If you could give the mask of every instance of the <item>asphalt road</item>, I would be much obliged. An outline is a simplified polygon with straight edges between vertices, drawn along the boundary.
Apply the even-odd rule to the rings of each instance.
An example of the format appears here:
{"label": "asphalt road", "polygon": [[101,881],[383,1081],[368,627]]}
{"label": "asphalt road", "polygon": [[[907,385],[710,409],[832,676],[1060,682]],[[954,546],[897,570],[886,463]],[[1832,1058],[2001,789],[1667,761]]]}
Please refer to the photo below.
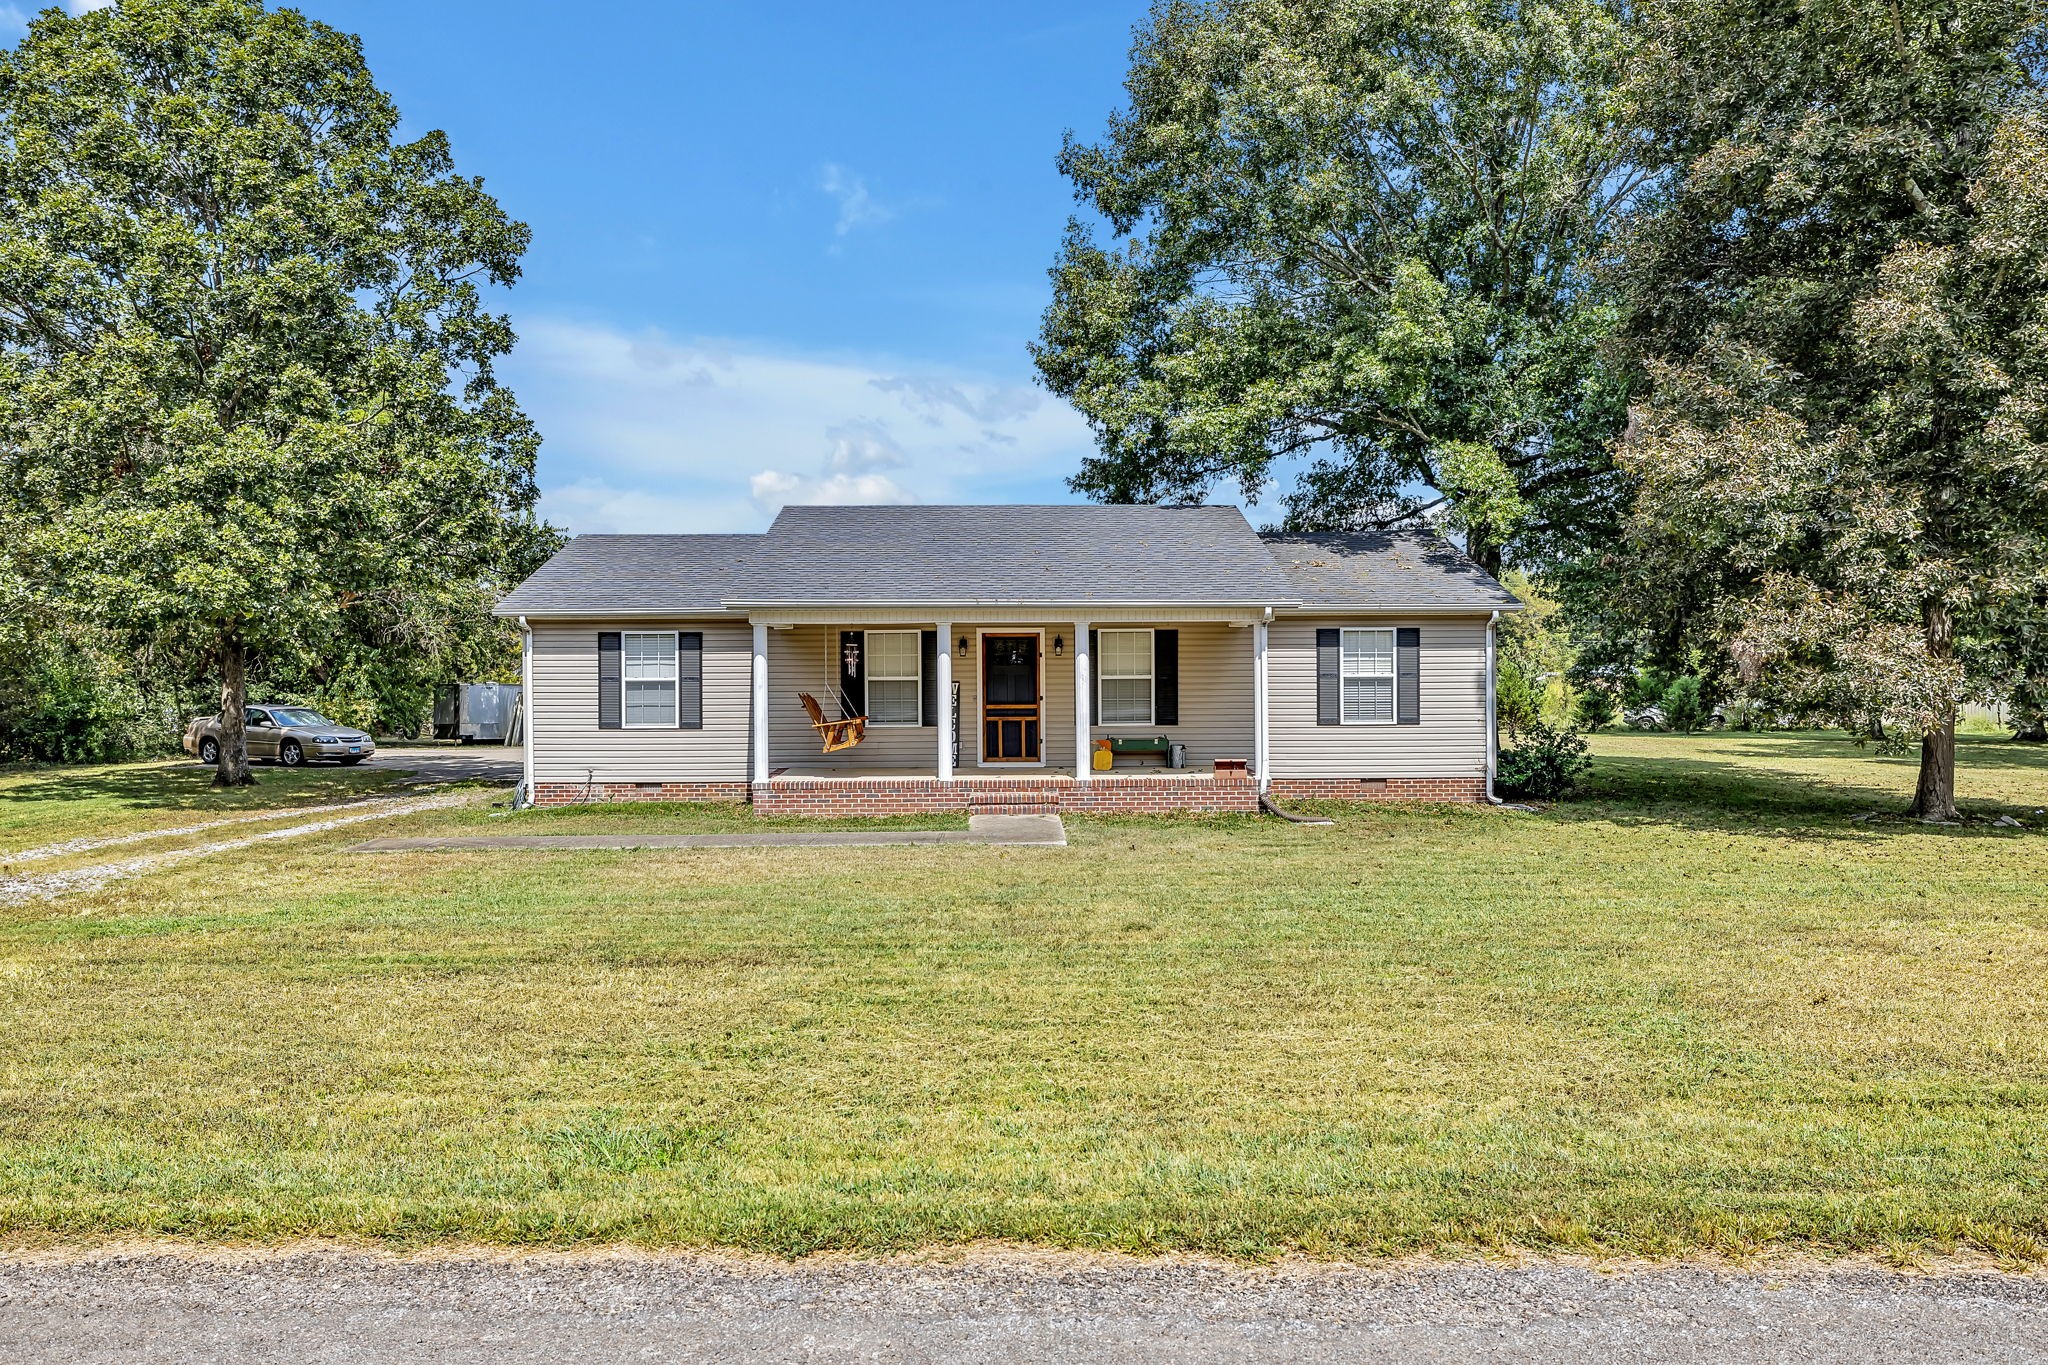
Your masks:
{"label": "asphalt road", "polygon": [[1266,1271],[1171,1263],[1010,1256],[946,1266],[836,1262],[793,1266],[683,1256],[394,1258],[326,1250],[235,1259],[152,1252],[87,1258],[0,1257],[0,1361],[238,1363],[528,1362],[935,1361],[1270,1363],[1341,1361],[2048,1361],[2048,1279],[1979,1273],[1918,1278],[1873,1270],[1739,1272],[1680,1267],[1605,1274],[1581,1266],[1461,1264],[1406,1271],[1306,1268]]}
{"label": "asphalt road", "polygon": [[415,772],[422,781],[439,782],[469,780],[487,780],[515,784],[521,779],[523,770],[523,748],[518,746],[482,745],[464,746],[428,746],[380,745],[376,754],[368,760],[367,767],[383,770]]}

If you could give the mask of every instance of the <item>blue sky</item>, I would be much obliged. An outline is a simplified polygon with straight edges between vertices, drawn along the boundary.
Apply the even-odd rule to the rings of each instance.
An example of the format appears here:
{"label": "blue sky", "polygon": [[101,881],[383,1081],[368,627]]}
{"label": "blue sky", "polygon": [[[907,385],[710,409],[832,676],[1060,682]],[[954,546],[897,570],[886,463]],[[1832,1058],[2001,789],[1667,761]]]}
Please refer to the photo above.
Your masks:
{"label": "blue sky", "polygon": [[[573,532],[757,530],[784,501],[1070,501],[1064,482],[1090,445],[1080,417],[1035,385],[1026,347],[1048,295],[1046,272],[1074,201],[1053,164],[1065,128],[1093,135],[1119,101],[1130,35],[1143,3],[847,3],[546,5],[518,0],[304,0],[305,13],[362,36],[372,69],[415,131],[446,129],[458,160],[535,232],[524,279],[505,302],[523,339],[505,373],[542,432],[543,512]],[[0,11],[17,36],[22,8]]]}

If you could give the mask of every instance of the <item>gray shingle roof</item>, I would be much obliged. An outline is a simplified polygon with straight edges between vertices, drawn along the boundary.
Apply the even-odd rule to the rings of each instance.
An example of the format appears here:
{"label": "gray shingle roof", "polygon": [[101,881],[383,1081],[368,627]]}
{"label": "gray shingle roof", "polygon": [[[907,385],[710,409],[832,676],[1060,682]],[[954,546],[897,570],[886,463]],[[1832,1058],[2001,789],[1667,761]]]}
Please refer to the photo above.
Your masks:
{"label": "gray shingle roof", "polygon": [[1305,606],[1490,608],[1513,609],[1520,606],[1516,598],[1459,551],[1431,532],[1419,530],[1268,534],[1260,536]]}
{"label": "gray shingle roof", "polygon": [[669,535],[586,535],[576,537],[496,606],[499,615],[638,614],[692,614],[721,611],[731,580],[762,537],[754,534]]}
{"label": "gray shingle roof", "polygon": [[1266,604],[1292,601],[1295,593],[1237,507],[1222,506],[1180,508],[1085,504],[1044,506],[792,506],[784,509],[734,581],[727,600],[734,605],[878,603]]}

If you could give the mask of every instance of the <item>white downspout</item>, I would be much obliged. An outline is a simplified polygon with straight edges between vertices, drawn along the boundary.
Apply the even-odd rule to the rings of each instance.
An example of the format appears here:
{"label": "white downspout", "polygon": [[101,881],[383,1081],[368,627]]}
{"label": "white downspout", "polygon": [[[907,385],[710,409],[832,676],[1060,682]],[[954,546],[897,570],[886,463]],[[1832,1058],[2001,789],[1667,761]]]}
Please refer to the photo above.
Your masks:
{"label": "white downspout", "polygon": [[528,619],[522,615],[516,618],[522,632],[521,691],[520,705],[523,716],[523,738],[522,782],[514,803],[515,808],[535,803],[534,771],[535,704],[532,675],[533,633]]}
{"label": "white downspout", "polygon": [[1497,767],[1498,737],[1496,690],[1496,626],[1501,614],[1497,610],[1491,613],[1487,626],[1485,695],[1487,734],[1486,782],[1485,791],[1486,799],[1492,804],[1502,804],[1494,790]]}
{"label": "white downspout", "polygon": [[1255,717],[1254,758],[1258,791],[1263,795],[1271,791],[1269,648],[1269,631],[1272,609],[1267,607],[1263,618],[1253,625],[1254,655],[1254,701]]}
{"label": "white downspout", "polygon": [[753,622],[752,704],[751,783],[764,786],[769,780],[768,729],[768,626],[761,622]]}

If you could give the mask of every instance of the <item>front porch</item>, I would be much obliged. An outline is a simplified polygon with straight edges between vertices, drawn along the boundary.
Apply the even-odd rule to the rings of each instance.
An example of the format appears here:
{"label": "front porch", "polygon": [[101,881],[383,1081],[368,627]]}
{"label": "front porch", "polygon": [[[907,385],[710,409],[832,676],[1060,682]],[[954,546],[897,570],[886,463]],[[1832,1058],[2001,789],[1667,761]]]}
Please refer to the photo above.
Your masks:
{"label": "front porch", "polygon": [[[753,706],[749,791],[762,813],[874,814],[1023,805],[1046,810],[1248,810],[1257,807],[1257,778],[1266,744],[1265,620],[1241,609],[1103,610],[1078,619],[1032,609],[980,609],[971,618],[883,609],[857,615],[757,612],[753,618]],[[812,725],[806,695],[827,723],[862,717],[860,742],[825,753],[844,733]],[[1110,770],[1096,769],[1090,759],[1108,742],[1117,748]]]}

